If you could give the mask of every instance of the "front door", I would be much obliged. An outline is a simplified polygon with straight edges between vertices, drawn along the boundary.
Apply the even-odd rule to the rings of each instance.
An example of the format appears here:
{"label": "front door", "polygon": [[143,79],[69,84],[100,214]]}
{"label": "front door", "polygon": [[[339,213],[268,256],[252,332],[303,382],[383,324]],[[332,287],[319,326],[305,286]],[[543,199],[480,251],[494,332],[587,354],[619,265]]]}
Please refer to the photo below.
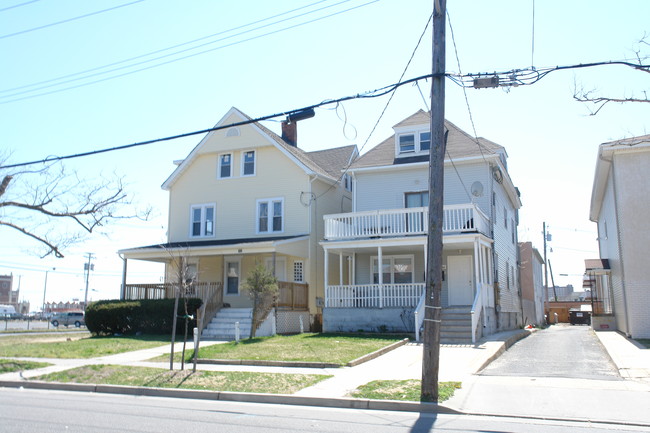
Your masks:
{"label": "front door", "polygon": [[463,256],[448,256],[447,262],[449,306],[472,305],[474,299],[472,263],[472,256],[465,255]]}

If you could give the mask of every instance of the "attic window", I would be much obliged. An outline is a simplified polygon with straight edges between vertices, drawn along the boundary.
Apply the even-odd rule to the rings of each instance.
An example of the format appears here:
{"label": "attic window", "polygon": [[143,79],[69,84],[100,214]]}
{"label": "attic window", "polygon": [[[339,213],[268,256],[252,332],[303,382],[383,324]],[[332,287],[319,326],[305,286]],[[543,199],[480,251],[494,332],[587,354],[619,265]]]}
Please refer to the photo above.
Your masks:
{"label": "attic window", "polygon": [[415,138],[414,134],[407,134],[399,136],[399,153],[415,152]]}
{"label": "attic window", "polygon": [[235,127],[231,127],[233,128],[229,128],[226,132],[226,137],[235,137],[240,136],[240,133],[239,128]]}
{"label": "attic window", "polygon": [[408,154],[415,154],[428,153],[431,146],[431,134],[429,130],[422,130],[424,131],[405,132],[396,136],[396,156],[400,156]]}

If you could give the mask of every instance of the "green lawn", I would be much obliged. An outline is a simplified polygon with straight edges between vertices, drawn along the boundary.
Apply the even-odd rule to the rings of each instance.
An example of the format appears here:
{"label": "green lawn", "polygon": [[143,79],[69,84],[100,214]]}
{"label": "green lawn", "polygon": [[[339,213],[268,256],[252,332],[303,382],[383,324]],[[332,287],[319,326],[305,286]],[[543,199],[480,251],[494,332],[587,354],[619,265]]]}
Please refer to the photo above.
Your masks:
{"label": "green lawn", "polygon": [[39,362],[23,361],[3,359],[0,359],[0,374],[33,369],[42,368],[51,365],[51,364]]}
{"label": "green lawn", "polygon": [[[386,336],[367,334],[356,334],[352,335],[306,333],[297,335],[265,337],[241,340],[239,343],[231,342],[223,344],[218,344],[199,349],[199,357],[203,359],[227,359],[289,361],[332,363],[344,365],[353,360],[401,340],[402,338],[394,336]],[[191,359],[194,350],[190,350],[187,359]]]}
{"label": "green lawn", "polygon": [[330,377],[325,375],[280,374],[262,373],[197,371],[193,374],[191,370],[175,371],[155,368],[108,365],[91,365],[38,377],[35,379],[54,382],[104,384],[205,390],[222,391],[282,394],[291,394]]}
{"label": "green lawn", "polygon": [[[382,381],[374,381],[360,387],[350,395],[356,398],[410,401],[420,401],[421,385],[421,380],[386,380]],[[439,397],[438,402],[443,402],[452,397],[456,389],[461,389],[461,382],[441,382],[438,387]]]}
{"label": "green lawn", "polygon": [[161,346],[170,342],[170,336],[152,336],[92,337],[88,334],[63,335],[59,334],[52,335],[25,335],[0,338],[0,357],[23,357],[46,358],[90,358]]}

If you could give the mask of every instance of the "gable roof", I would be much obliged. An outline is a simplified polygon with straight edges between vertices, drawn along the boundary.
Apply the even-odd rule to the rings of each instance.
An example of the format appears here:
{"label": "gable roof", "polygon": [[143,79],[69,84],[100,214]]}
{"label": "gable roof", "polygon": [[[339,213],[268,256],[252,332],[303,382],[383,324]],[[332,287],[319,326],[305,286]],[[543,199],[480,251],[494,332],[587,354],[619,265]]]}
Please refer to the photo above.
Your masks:
{"label": "gable roof", "polygon": [[[227,126],[226,119],[230,118],[233,114],[239,117],[244,121],[251,121],[250,126],[255,129],[269,144],[274,146],[300,167],[309,175],[314,175],[330,183],[335,183],[339,180],[341,172],[358,153],[356,145],[347,146],[314,152],[306,152],[288,143],[275,133],[258,122],[253,122],[252,118],[233,106],[214,127]],[[207,133],[162,185],[162,189],[169,190],[174,183],[199,155],[201,147],[218,131],[212,131]]]}
{"label": "gable roof", "polygon": [[[484,138],[476,139],[449,121],[445,119],[445,129],[449,131],[447,142],[447,149],[446,161],[450,158],[455,160],[465,158],[493,155],[506,152],[504,147]],[[428,155],[424,155],[402,158],[395,158],[395,133],[357,159],[350,168],[352,170],[360,168],[388,166],[411,162],[422,162],[430,160]],[[430,120],[430,114],[420,109],[419,111],[398,123],[393,128],[398,129],[411,126],[427,125]]]}
{"label": "gable roof", "polygon": [[650,150],[650,135],[644,135],[603,143],[599,146],[591,197],[589,219],[593,222],[597,222],[599,217],[606,190],[607,182],[614,154],[626,152],[646,152]]}

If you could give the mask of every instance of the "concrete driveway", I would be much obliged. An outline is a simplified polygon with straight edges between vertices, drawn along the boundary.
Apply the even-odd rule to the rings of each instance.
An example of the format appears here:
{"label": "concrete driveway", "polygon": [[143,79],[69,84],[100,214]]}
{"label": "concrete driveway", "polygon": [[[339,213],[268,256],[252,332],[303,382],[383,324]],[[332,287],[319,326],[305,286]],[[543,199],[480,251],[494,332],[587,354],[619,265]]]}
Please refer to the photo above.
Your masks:
{"label": "concrete driveway", "polygon": [[567,324],[559,324],[535,333],[517,343],[480,373],[484,376],[534,377],[588,379],[601,380],[622,380],[615,365],[593,330],[589,326],[583,325],[572,326]]}

